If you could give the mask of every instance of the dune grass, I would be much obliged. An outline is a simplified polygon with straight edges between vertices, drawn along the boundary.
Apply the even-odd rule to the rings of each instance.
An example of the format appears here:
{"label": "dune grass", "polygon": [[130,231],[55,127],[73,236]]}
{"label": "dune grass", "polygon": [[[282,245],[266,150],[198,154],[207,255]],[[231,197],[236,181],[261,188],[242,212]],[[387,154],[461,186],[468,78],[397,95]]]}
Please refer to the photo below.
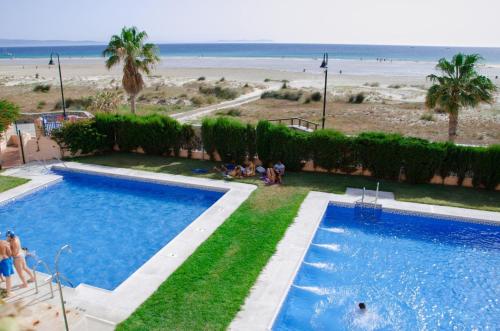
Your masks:
{"label": "dune grass", "polygon": [[[309,191],[313,190],[344,194],[346,187],[360,187],[375,188],[376,180],[362,177],[306,173],[287,173],[285,185],[265,187],[256,179],[248,179],[243,182],[259,185],[258,189],[222,224],[211,237],[206,241],[158,288],[156,292],[127,319],[118,326],[116,330],[222,330],[226,328],[237,313],[258,276],[274,252],[279,241],[297,213],[301,203]],[[381,189],[394,192],[398,200],[500,211],[500,192],[495,192],[435,185],[412,185],[385,181],[381,183]],[[192,168],[212,168],[214,163],[203,161],[117,153],[108,155],[75,159],[81,162],[159,172],[187,175],[192,175]],[[217,178],[218,174],[206,174],[198,176]]]}
{"label": "dune grass", "polygon": [[21,178],[6,176],[0,175],[0,192],[2,192],[10,189],[23,184],[29,181],[29,180]]}

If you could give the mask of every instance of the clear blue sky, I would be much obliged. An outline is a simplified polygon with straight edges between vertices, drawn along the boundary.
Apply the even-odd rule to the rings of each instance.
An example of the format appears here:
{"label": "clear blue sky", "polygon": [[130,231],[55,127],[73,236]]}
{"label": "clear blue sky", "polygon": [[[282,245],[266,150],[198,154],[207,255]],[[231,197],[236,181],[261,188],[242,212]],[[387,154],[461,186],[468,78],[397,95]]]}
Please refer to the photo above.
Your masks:
{"label": "clear blue sky", "polygon": [[222,40],[251,40],[264,39],[280,42],[380,44],[445,45],[470,46],[500,46],[500,0],[255,0],[249,1],[231,0],[91,0],[0,0],[0,38],[8,39],[63,40],[83,40],[106,41],[124,25],[134,25],[148,32],[151,40],[158,42],[210,42]]}

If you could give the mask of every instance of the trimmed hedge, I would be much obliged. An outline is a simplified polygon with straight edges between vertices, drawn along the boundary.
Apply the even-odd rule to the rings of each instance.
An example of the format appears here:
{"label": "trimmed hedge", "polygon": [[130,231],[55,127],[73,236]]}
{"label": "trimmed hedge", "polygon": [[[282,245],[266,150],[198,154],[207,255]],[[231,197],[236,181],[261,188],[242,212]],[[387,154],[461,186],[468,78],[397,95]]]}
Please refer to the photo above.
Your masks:
{"label": "trimmed hedge", "polygon": [[[307,160],[312,160],[315,166],[330,170],[339,170],[350,174],[360,168],[370,171],[374,177],[392,180],[399,180],[403,178],[410,183],[428,183],[436,173],[444,178],[451,175],[457,176],[460,186],[466,177],[471,177],[474,186],[495,189],[500,182],[500,145],[485,147],[458,146],[451,143],[435,143],[420,139],[398,135],[373,132],[363,133],[356,137],[350,137],[332,130],[319,130],[312,133],[305,133],[265,121],[260,121],[256,127],[225,117],[205,119],[202,124],[202,139],[204,147],[213,161],[217,152],[224,162],[236,161],[240,163],[247,157],[258,155],[264,165],[281,160],[289,170],[296,171],[301,169]],[[53,132],[54,139],[62,146],[74,153],[78,151],[85,153],[110,151],[116,145],[123,151],[132,151],[141,146],[147,154],[164,155],[178,155],[180,148],[188,149],[188,155],[194,147],[196,139],[193,128],[188,125],[182,125],[173,119],[159,115],[141,117],[133,115],[98,114],[93,120],[65,124],[62,128]]]}
{"label": "trimmed hedge", "polygon": [[68,122],[61,128],[52,133],[55,140],[61,145],[67,148],[74,154],[79,151],[85,154],[93,152],[103,152],[112,150],[115,144],[123,151],[132,151],[141,146],[146,154],[163,155],[179,155],[180,148],[185,145],[189,145],[194,133],[190,126],[181,124],[175,120],[165,116],[157,115],[144,116],[108,114],[99,114],[92,120],[73,123]]}
{"label": "trimmed hedge", "polygon": [[225,117],[207,118],[202,121],[202,139],[204,148],[210,156],[211,160],[215,160],[215,152],[218,153],[223,162],[228,162],[235,161],[240,163],[248,156],[253,157],[256,151],[255,144],[255,128],[249,124],[246,125],[233,119]]}

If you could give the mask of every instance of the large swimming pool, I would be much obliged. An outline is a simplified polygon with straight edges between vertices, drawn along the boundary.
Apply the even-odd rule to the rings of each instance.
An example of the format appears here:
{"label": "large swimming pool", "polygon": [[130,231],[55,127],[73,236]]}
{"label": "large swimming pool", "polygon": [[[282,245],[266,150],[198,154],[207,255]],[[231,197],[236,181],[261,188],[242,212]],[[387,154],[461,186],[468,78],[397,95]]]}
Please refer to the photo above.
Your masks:
{"label": "large swimming pool", "polygon": [[20,237],[23,245],[53,266],[54,255],[63,244],[71,244],[73,253],[63,253],[60,262],[60,269],[74,286],[82,283],[109,290],[113,290],[220,198],[225,193],[193,188],[175,186],[66,171],[57,171],[64,177],[62,181],[12,202],[0,206],[0,229],[3,233],[8,229],[14,230]]}
{"label": "large swimming pool", "polygon": [[[497,330],[500,325],[500,226],[471,223],[404,214],[383,210],[379,220],[362,219],[352,207],[330,205],[316,233],[273,326],[273,330]],[[359,302],[364,302],[368,309],[362,313],[357,307]]]}

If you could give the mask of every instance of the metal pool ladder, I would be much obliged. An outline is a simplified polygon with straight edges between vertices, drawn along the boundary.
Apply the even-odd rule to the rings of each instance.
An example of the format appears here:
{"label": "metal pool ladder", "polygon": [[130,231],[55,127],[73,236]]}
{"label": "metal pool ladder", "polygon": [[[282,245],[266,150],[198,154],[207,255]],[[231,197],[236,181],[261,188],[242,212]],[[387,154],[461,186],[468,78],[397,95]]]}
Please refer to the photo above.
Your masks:
{"label": "metal pool ladder", "polygon": [[380,183],[377,181],[377,185],[374,199],[370,201],[370,200],[366,198],[366,189],[367,188],[363,187],[362,195],[361,199],[357,200],[355,203],[355,214],[357,218],[371,220],[379,220],[382,210],[382,205],[378,204],[378,200]]}

